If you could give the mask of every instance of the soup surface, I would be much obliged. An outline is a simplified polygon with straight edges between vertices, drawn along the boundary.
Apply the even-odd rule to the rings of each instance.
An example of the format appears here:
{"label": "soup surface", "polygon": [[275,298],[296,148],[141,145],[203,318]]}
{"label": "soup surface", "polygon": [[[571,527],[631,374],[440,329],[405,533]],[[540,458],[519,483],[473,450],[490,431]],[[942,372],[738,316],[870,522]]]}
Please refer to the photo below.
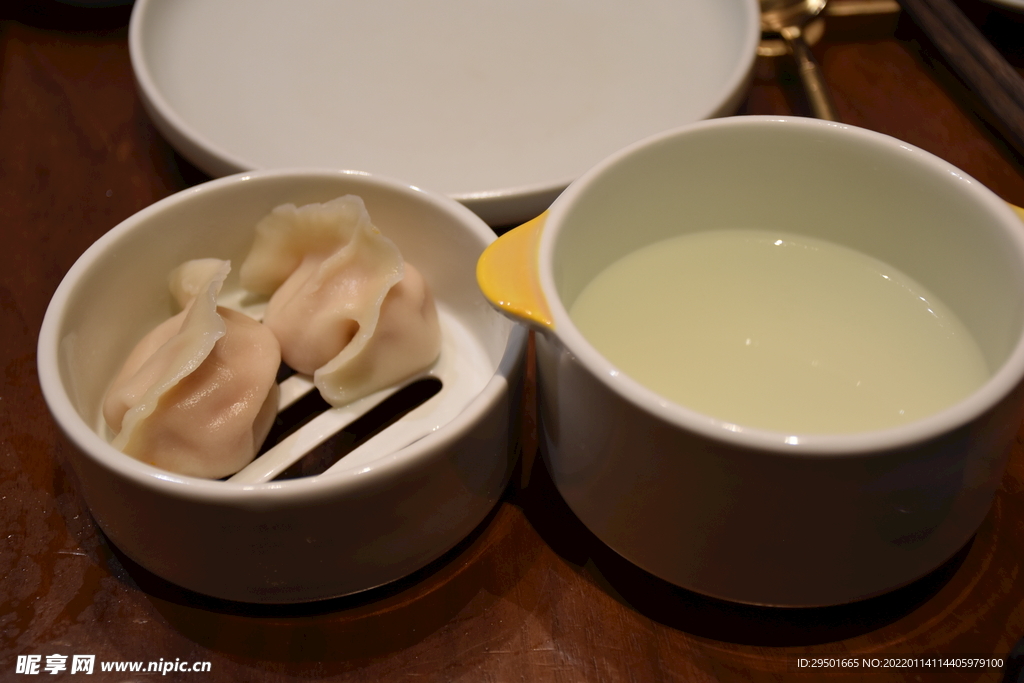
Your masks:
{"label": "soup surface", "polygon": [[569,313],[584,336],[611,362],[635,380],[676,403],[732,424],[796,434],[857,432],[892,427],[936,412],[967,396],[989,377],[988,367],[974,339],[953,312],[907,275],[880,261],[840,245],[793,234],[738,229],[703,232],[674,237],[630,253],[598,274],[573,303]]}

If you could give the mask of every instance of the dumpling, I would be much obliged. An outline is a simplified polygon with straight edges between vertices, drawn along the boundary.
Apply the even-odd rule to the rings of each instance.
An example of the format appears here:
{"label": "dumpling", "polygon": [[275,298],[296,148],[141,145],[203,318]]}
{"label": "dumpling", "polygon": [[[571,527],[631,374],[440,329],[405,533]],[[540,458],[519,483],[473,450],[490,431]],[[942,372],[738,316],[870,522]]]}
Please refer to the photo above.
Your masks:
{"label": "dumpling", "polygon": [[219,478],[235,473],[253,460],[275,419],[278,400],[277,372],[280,364],[280,347],[272,332],[243,313],[216,306],[216,299],[230,270],[230,262],[211,259],[188,261],[170,274],[170,290],[182,311],[154,328],[133,349],[105,396],[102,415],[115,436],[112,445],[132,457],[169,471],[198,477]]}
{"label": "dumpling", "polygon": [[435,303],[428,285],[418,270],[404,261],[396,245],[373,226],[362,199],[352,194],[321,204],[279,206],[256,226],[256,240],[239,273],[242,287],[270,297],[263,320],[279,340],[284,362],[297,371],[311,375],[324,400],[338,407],[396,383],[430,366],[440,353],[441,335]]}

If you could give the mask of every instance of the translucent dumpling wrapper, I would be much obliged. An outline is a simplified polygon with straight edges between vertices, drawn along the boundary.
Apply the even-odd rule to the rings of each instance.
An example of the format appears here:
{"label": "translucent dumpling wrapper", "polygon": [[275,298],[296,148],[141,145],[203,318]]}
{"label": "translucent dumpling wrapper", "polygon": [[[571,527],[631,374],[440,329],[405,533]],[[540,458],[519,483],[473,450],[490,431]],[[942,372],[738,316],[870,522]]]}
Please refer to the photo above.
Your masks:
{"label": "translucent dumpling wrapper", "polygon": [[418,270],[404,260],[396,245],[373,225],[361,197],[347,195],[325,203],[297,207],[289,203],[276,208],[256,226],[255,242],[240,271],[241,285],[252,292],[270,297],[263,321],[280,340],[283,361],[298,372],[313,375],[314,383],[326,401],[338,407],[397,383],[432,365],[440,352],[441,336],[435,302],[426,282]]}
{"label": "translucent dumpling wrapper", "polygon": [[197,477],[220,478],[235,473],[253,460],[275,420],[279,393],[276,378],[281,358],[279,345],[273,334],[258,322],[237,311],[216,306],[217,297],[230,270],[230,262],[213,259],[190,260],[172,272],[169,281],[171,293],[182,310],[149,332],[135,347],[105,395],[103,416],[115,436],[112,445],[132,457],[169,471]]}

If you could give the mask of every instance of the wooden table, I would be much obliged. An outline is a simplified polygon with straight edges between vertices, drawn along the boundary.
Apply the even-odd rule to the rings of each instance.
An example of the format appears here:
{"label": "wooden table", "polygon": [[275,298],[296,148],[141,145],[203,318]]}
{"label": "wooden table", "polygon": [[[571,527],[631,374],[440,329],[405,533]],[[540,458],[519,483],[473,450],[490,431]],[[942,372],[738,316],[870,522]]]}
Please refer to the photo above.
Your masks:
{"label": "wooden table", "polygon": [[[779,610],[723,603],[670,586],[625,563],[588,533],[552,488],[527,421],[521,464],[498,507],[464,543],[406,581],[354,597],[295,607],[262,607],[227,603],[179,590],[121,556],[97,528],[77,491],[68,459],[71,446],[59,432],[44,405],[36,376],[35,345],[47,302],[66,271],[91,243],[118,222],[162,197],[207,179],[158,136],[138,100],[125,43],[128,8],[86,10],[26,0],[0,17],[0,330],[0,680],[38,680],[16,672],[18,655],[67,655],[96,655],[94,680],[158,680],[157,675],[103,674],[100,661],[210,662],[208,673],[168,674],[168,680],[229,681],[383,680],[464,681],[777,681],[789,680],[1000,681],[1002,670],[938,668],[873,669],[864,660],[901,656],[1006,656],[1024,633],[1024,455],[1018,445],[989,515],[971,543],[947,565],[910,586],[867,602],[825,609]],[[1009,148],[907,17],[832,21],[816,50],[844,121],[895,136],[949,160],[1013,203],[1024,205],[1024,157]],[[808,113],[792,66],[785,60],[758,59],[754,84],[740,113]],[[1024,63],[1024,18],[965,0],[964,8],[1019,69]],[[821,670],[798,666],[798,657],[854,657],[862,666]]]}

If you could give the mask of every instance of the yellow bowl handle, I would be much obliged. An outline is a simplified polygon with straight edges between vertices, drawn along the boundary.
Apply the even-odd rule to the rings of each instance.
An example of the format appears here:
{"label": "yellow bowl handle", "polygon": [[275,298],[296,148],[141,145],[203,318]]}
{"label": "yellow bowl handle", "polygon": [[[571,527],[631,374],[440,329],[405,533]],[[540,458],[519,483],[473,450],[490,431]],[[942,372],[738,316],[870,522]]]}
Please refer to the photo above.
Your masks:
{"label": "yellow bowl handle", "polygon": [[[487,247],[479,259],[476,272],[478,284],[485,298],[498,310],[510,318],[537,328],[551,330],[554,326],[547,300],[541,288],[539,280],[538,247],[541,233],[548,214],[544,212],[537,217],[507,232]],[[1017,214],[1024,220],[1024,208],[1010,204]]]}
{"label": "yellow bowl handle", "polygon": [[509,231],[490,244],[478,260],[476,273],[478,284],[485,298],[500,312],[513,319],[541,329],[553,330],[553,321],[547,301],[539,283],[538,247],[547,212]]}

